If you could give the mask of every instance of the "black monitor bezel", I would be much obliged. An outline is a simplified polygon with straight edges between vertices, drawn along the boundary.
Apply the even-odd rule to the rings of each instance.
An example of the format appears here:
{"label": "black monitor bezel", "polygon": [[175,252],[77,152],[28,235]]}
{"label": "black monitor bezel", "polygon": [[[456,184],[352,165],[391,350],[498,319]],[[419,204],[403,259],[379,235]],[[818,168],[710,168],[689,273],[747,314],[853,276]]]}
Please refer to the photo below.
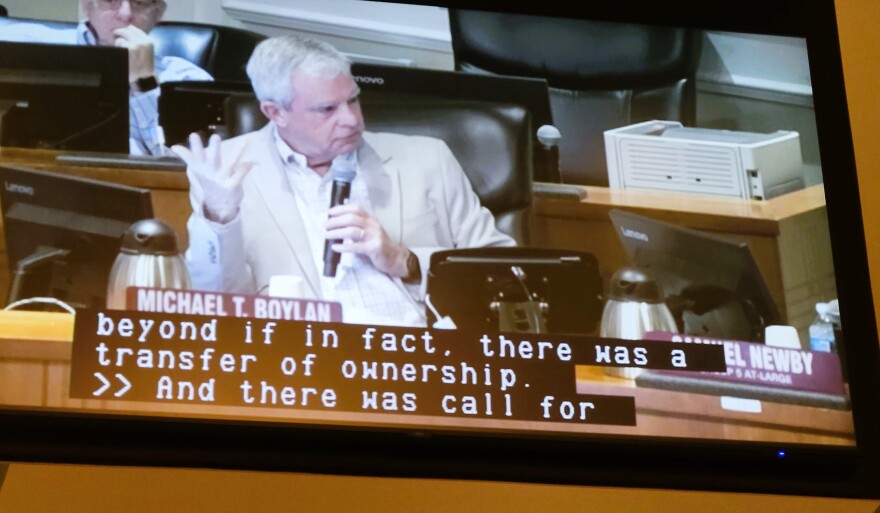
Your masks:
{"label": "black monitor bezel", "polygon": [[[511,324],[517,324],[518,330],[530,332],[541,326],[541,332],[596,335],[602,312],[602,281],[595,256],[586,252],[529,247],[503,248],[470,248],[439,251],[432,254],[427,275],[427,292],[438,314],[450,317],[457,327],[475,331],[485,330],[504,331],[499,307],[493,310],[492,303],[505,300],[522,304],[527,298],[547,305],[547,309],[540,314],[540,321],[533,318],[513,319]],[[429,326],[438,319],[434,313],[428,312]],[[523,271],[519,279],[512,273],[513,266]],[[464,298],[460,292],[465,290],[469,291]],[[521,310],[518,315],[530,317]]]}
{"label": "black monitor bezel", "polygon": [[[74,252],[61,259],[68,264],[62,290],[56,291],[64,297],[54,296],[72,306],[101,307],[106,301],[107,279],[101,280],[99,276],[109,277],[111,267],[121,245],[124,232],[133,222],[153,217],[153,208],[150,190],[142,188],[101,181],[21,166],[0,164],[0,213],[4,228],[4,242],[8,260],[8,270],[11,277],[15,275],[19,259],[26,257],[48,240],[40,240],[35,234],[42,236],[52,235],[53,239],[63,238],[67,246],[56,248]],[[17,202],[41,209],[39,213],[30,212],[32,216],[41,216],[50,208],[72,215],[89,216],[94,224],[85,229],[78,230],[55,219],[47,220],[45,216],[41,220],[12,218],[10,211]],[[30,189],[30,194],[14,194],[6,184],[13,179],[16,184]],[[12,239],[12,234],[28,233],[28,239]],[[81,254],[87,246],[89,255],[77,254],[77,249]],[[48,289],[40,296],[53,296]],[[52,272],[47,266],[43,271],[51,276]],[[28,275],[39,274],[33,270]]]}
{"label": "black monitor bezel", "polygon": [[[880,498],[880,409],[876,392],[880,387],[880,359],[855,165],[833,1],[751,0],[726,5],[680,0],[571,3],[549,0],[527,6],[506,4],[502,10],[544,15],[584,17],[613,21],[698,27],[706,29],[806,37],[809,53],[819,139],[836,273],[840,303],[847,319],[844,329],[847,340],[862,342],[847,354],[857,447],[844,448],[765,443],[590,437],[588,443],[538,438],[427,432],[423,430],[381,430],[319,426],[284,426],[198,420],[181,420],[5,410],[1,414],[0,457],[11,460],[276,470],[381,476],[425,477],[731,491],[870,498]],[[484,0],[449,0],[430,4],[499,10],[497,3]]]}
{"label": "black monitor bezel", "polygon": [[[60,141],[56,141],[47,149],[129,153],[129,106],[128,55],[125,49],[111,47],[0,41],[0,68],[10,73],[6,80],[0,76],[0,99],[26,101],[29,109],[71,109],[48,118],[46,124],[36,128],[46,128],[51,125],[69,125],[71,132]],[[86,108],[97,108],[101,114],[85,123],[79,120]],[[79,83],[78,86],[66,87],[53,83],[53,79]],[[22,147],[32,147],[46,143],[29,141]],[[28,73],[35,73],[34,77],[26,81]]]}
{"label": "black monitor bezel", "polygon": [[[631,265],[651,271],[662,286],[666,300],[680,324],[681,333],[764,343],[765,326],[783,324],[785,320],[770,292],[752,251],[747,242],[659,221],[627,211],[613,209],[608,213]],[[742,309],[718,314],[717,318],[697,302],[715,301],[729,294],[735,299],[734,304],[742,304]],[[710,324],[714,333],[709,333],[710,327],[703,326],[704,332],[693,332],[680,317],[683,310],[700,311],[692,314]],[[707,287],[713,297],[685,299],[686,289],[692,286],[696,288]],[[739,328],[742,332],[738,337],[729,329],[721,325],[725,321],[753,323],[750,329]],[[632,229],[645,238],[628,237],[624,231]]]}

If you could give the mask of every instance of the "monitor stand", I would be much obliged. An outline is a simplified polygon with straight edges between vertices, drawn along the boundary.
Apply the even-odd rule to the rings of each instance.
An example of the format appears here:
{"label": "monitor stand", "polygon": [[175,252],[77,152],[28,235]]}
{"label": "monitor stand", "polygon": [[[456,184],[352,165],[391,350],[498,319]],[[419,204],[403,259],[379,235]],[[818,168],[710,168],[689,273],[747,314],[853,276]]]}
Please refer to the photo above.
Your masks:
{"label": "monitor stand", "polygon": [[47,268],[54,262],[58,260],[63,260],[70,252],[66,250],[57,248],[52,248],[41,246],[32,254],[20,260],[17,264],[13,277],[13,281],[10,287],[7,301],[7,305],[12,304],[20,299],[28,277],[38,271]]}
{"label": "monitor stand", "polygon": [[513,265],[509,268],[525,294],[526,301],[509,301],[500,290],[490,304],[490,309],[498,315],[499,331],[537,333],[547,333],[545,314],[549,306],[544,300],[530,290],[525,280],[526,276],[524,269],[517,265]]}
{"label": "monitor stand", "polygon": [[2,140],[3,128],[3,120],[7,113],[14,108],[15,108],[19,101],[13,100],[0,100],[0,140]]}
{"label": "monitor stand", "polygon": [[547,303],[537,300],[524,302],[500,301],[491,302],[490,308],[497,313],[499,325],[499,331],[506,332],[547,333],[545,313],[547,309]]}

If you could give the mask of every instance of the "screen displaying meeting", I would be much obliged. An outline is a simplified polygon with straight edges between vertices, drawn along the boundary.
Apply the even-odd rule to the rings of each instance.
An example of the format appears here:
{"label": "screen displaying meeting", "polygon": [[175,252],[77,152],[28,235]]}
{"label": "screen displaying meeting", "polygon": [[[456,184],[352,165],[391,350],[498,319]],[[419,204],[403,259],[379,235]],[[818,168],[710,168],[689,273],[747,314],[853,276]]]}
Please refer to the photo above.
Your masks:
{"label": "screen displaying meeting", "polygon": [[[37,40],[36,21],[10,18],[0,24],[0,82],[0,162],[4,309],[0,318],[0,408],[43,411],[573,437],[610,435],[852,446],[855,441],[819,150],[805,40],[795,38],[358,1],[351,13],[373,29],[356,33],[342,20],[312,33],[245,22],[227,26],[146,24],[157,55],[153,66],[136,67],[125,50],[104,47],[99,23],[45,22],[55,36]],[[183,50],[173,42],[213,29],[220,44]],[[279,19],[314,16],[349,0],[279,11]]]}

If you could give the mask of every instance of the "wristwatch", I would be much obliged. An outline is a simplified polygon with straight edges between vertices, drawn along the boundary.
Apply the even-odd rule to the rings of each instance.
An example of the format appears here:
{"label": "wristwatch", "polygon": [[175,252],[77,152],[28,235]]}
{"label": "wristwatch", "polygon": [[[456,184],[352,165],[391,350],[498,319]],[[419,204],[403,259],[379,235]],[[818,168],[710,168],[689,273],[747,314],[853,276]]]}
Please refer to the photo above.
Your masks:
{"label": "wristwatch", "polygon": [[137,92],[146,92],[158,88],[159,84],[155,76],[151,75],[150,76],[138,78],[135,82],[132,83],[133,89]]}
{"label": "wristwatch", "polygon": [[419,283],[421,280],[421,270],[418,258],[414,253],[410,251],[406,263],[407,275],[401,279],[404,283],[411,284]]}

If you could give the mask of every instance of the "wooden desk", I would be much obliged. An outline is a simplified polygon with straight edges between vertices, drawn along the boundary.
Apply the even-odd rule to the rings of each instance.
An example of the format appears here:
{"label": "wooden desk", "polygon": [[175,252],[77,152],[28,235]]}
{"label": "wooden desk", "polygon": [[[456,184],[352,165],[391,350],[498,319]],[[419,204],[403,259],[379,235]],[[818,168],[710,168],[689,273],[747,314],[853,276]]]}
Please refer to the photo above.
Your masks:
{"label": "wooden desk", "polygon": [[633,380],[606,375],[600,367],[578,366],[577,371],[577,393],[632,396],[636,399],[637,422],[637,433],[642,434],[671,433],[675,436],[684,436],[700,438],[759,440],[771,442],[812,443],[839,445],[851,445],[855,443],[851,410],[837,410],[761,401],[761,413],[728,410],[722,407],[720,396],[714,395],[663,390],[636,386]]}
{"label": "wooden desk", "polygon": [[[298,409],[215,406],[101,400],[73,399],[69,397],[69,389],[72,325],[73,317],[67,314],[7,313],[0,323],[0,408],[10,406],[70,412],[145,414],[159,416],[273,421],[294,423],[313,422],[335,424],[372,424],[390,426],[420,425],[450,429],[487,429],[549,431],[587,434],[642,435],[712,439],[850,445],[854,443],[851,412],[763,402],[761,414],[736,412],[723,409],[718,396],[634,387],[633,381],[605,375],[600,367],[576,367],[577,393],[632,396],[636,399],[637,425],[633,427],[604,426],[575,423],[519,421],[449,417],[311,411]],[[33,333],[32,338],[23,340],[21,333]],[[16,323],[18,314],[30,317]]]}
{"label": "wooden desk", "polygon": [[806,330],[815,316],[814,303],[837,297],[825,203],[824,186],[817,185],[766,201],[747,200],[665,192],[621,191],[597,187],[585,187],[588,196],[580,202],[536,196],[534,206],[535,245],[585,251],[595,254],[606,283],[616,270],[627,265],[627,257],[607,214],[613,209],[625,210],[666,222],[747,241],[754,254],[771,294],[788,322],[800,330],[802,342],[806,342]]}
{"label": "wooden desk", "polygon": [[[588,196],[582,202],[535,196],[533,208],[534,218],[533,245],[585,251],[595,254],[606,282],[615,271],[627,264],[627,258],[608,216],[611,209],[627,210],[663,221],[744,239],[750,244],[772,295],[789,322],[800,330],[804,341],[806,328],[814,318],[814,303],[836,297],[823,186],[819,185],[766,201],[756,201],[678,193],[617,191],[598,187],[585,187]],[[12,164],[151,189],[156,216],[170,224],[177,231],[182,248],[187,244],[186,221],[191,211],[188,198],[188,182],[184,172],[67,166],[55,163],[57,152],[0,147],[0,164]],[[4,291],[9,287],[4,243],[0,256],[0,285]]]}
{"label": "wooden desk", "polygon": [[155,216],[171,224],[181,238],[182,246],[186,246],[186,221],[191,211],[188,198],[189,185],[185,172],[178,171],[129,169],[106,167],[90,167],[58,164],[55,159],[59,152],[55,151],[0,147],[0,165],[13,165],[60,173],[67,175],[150,189],[151,193]]}

